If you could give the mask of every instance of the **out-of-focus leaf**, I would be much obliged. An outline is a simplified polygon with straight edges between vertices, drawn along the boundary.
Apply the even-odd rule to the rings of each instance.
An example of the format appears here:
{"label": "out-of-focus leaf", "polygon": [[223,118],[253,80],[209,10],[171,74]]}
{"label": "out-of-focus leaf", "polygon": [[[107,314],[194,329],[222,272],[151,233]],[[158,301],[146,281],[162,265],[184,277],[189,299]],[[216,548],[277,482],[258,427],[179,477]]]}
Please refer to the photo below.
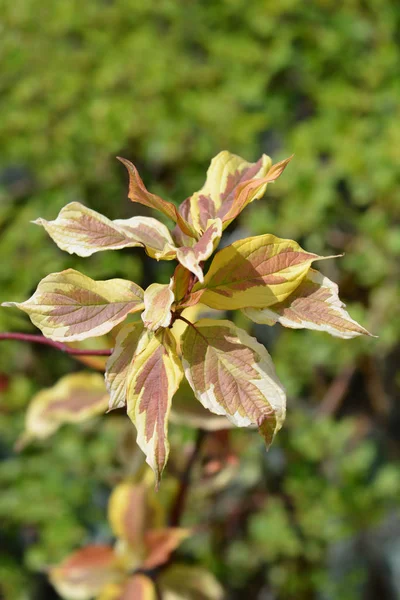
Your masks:
{"label": "out-of-focus leaf", "polygon": [[122,584],[119,585],[113,584],[106,586],[96,600],[157,600],[157,596],[155,587],[152,581],[147,576],[140,574],[135,574]]}
{"label": "out-of-focus leaf", "polygon": [[46,337],[56,341],[76,341],[105,334],[125,319],[128,313],[139,311],[143,308],[143,291],[137,284],[121,279],[113,279],[105,281],[96,281],[72,269],[68,269],[59,273],[54,273],[44,278],[31,298],[22,303],[12,302],[3,303],[3,306],[15,306],[27,313],[30,317],[34,325],[38,327]]}
{"label": "out-of-focus leaf", "polygon": [[221,600],[224,596],[224,590],[212,573],[201,567],[178,564],[174,564],[160,574],[159,583],[165,600]]}
{"label": "out-of-focus leaf", "polygon": [[51,388],[40,391],[33,397],[27,410],[25,421],[25,431],[17,443],[17,447],[21,448],[28,442],[35,438],[42,439],[50,436],[64,423],[80,423],[94,416],[105,412],[108,404],[108,396],[103,377],[96,373],[77,373],[68,375],[61,379]]}
{"label": "out-of-focus leaf", "polygon": [[121,579],[122,574],[119,570],[116,564],[116,557],[112,547],[104,545],[91,545],[75,552],[68,557],[59,565],[51,568],[49,572],[50,581],[61,596],[67,600],[88,600],[99,594],[106,584],[117,582]]}
{"label": "out-of-focus leaf", "polygon": [[257,425],[267,444],[271,443],[275,434],[280,428],[284,420],[286,399],[284,389],[277,376],[271,359],[266,349],[253,338],[229,321],[202,319],[186,329],[182,339],[182,357],[185,373],[196,397],[207,408],[218,415],[226,415],[235,425],[242,427]]}
{"label": "out-of-focus leaf", "polygon": [[168,561],[171,555],[190,534],[190,530],[182,528],[167,528],[147,531],[145,535],[145,542],[147,553],[146,557],[142,564],[142,568],[149,569],[153,569],[163,564]]}

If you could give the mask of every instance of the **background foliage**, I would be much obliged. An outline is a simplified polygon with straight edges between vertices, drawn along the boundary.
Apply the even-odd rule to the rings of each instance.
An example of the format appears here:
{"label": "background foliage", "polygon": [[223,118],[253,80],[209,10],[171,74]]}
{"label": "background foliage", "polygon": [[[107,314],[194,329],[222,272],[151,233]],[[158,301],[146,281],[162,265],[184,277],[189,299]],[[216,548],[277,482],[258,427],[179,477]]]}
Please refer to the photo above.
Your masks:
{"label": "background foliage", "polygon": [[[266,199],[249,207],[227,239],[269,232],[295,240],[316,253],[346,253],[343,258],[321,268],[338,283],[352,315],[380,338],[343,342],[318,333],[254,327],[253,331],[269,348],[289,395],[289,423],[267,456],[255,432],[232,432],[232,452],[240,457],[240,469],[221,487],[202,495],[195,487],[186,520],[210,523],[210,528],[192,540],[184,552],[215,572],[231,598],[300,599],[393,599],[400,593],[400,525],[396,512],[400,480],[395,464],[399,456],[398,431],[399,356],[400,152],[399,4],[393,0],[352,0],[348,2],[284,0],[276,3],[259,0],[170,1],[100,0],[53,2],[49,0],[0,1],[1,27],[0,136],[0,300],[25,300],[45,274],[71,266],[95,278],[127,277],[144,286],[154,279],[167,282],[172,264],[153,265],[138,249],[97,255],[86,261],[61,253],[31,220],[39,216],[50,219],[69,201],[77,200],[115,219],[135,215],[138,208],[126,199],[126,174],[114,155],[124,155],[136,164],[148,188],[178,202],[201,186],[210,158],[225,148],[254,161],[264,151],[276,161],[294,152],[296,156],[278,183],[269,187]],[[86,541],[108,539],[105,508],[110,488],[128,467],[119,450],[127,421],[122,414],[105,417],[80,427],[66,426],[50,440],[15,455],[13,445],[22,429],[24,408],[34,392],[80,366],[68,357],[10,342],[1,346],[0,376],[1,488],[2,554],[0,558],[0,589],[5,599],[55,598],[40,571]],[[0,310],[0,330],[32,330],[27,318],[10,310]],[[172,440],[177,453],[191,444],[192,431],[175,425]]]}

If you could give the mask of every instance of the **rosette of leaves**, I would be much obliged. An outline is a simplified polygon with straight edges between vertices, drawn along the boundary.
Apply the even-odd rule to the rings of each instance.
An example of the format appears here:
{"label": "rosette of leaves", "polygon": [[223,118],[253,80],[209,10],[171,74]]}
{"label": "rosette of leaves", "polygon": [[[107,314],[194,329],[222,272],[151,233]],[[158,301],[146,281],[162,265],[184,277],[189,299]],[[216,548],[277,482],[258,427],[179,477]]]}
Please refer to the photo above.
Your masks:
{"label": "rosette of leaves", "polygon": [[[218,310],[241,309],[253,321],[270,325],[278,322],[287,327],[322,330],[345,339],[369,333],[350,317],[339,299],[337,285],[311,267],[314,262],[325,258],[301,248],[295,241],[279,238],[269,233],[237,241],[217,252],[204,275],[204,263],[216,250],[224,230],[248,204],[263,197],[268,183],[276,181],[291,159],[275,164],[265,154],[254,164],[224,150],[211,161],[204,187],[183,202],[179,208],[148,191],[133,164],[121,158],[129,173],[129,199],[159,211],[176,223],[172,231],[153,217],[138,217],[112,221],[76,202],[66,205],[54,221],[37,220],[62,250],[88,257],[95,252],[137,246],[143,247],[149,256],[159,260],[177,260],[178,264],[169,284],[152,283],[145,291],[134,282],[118,279],[95,281],[81,273],[70,269],[44,277],[31,299],[21,303],[4,303],[24,310],[44,335],[55,341],[74,342],[106,334],[119,325],[114,349],[106,368],[106,382],[110,397],[109,409],[127,406],[127,412],[137,429],[137,440],[155,474],[158,483],[168,458],[168,421],[172,398],[185,375],[197,399],[214,414],[227,416],[236,426],[257,426],[268,446],[282,425],[285,415],[285,391],[277,376],[270,356],[264,346],[228,320],[202,319],[190,323],[182,314],[185,309],[199,303]],[[170,329],[178,318],[185,321],[186,327],[177,342]],[[141,321],[120,325],[130,314],[141,312]]]}
{"label": "rosette of leaves", "polygon": [[156,600],[161,592],[164,598],[215,600],[221,600],[223,593],[222,588],[211,573],[200,567],[177,563],[171,559],[172,554],[191,533],[188,529],[166,526],[166,514],[161,503],[149,485],[147,477],[138,482],[125,480],[115,488],[109,500],[108,519],[116,541],[113,545],[105,544],[91,544],[74,552],[57,565],[49,569],[50,580],[61,597],[71,600],[88,600],[92,598],[99,600]]}

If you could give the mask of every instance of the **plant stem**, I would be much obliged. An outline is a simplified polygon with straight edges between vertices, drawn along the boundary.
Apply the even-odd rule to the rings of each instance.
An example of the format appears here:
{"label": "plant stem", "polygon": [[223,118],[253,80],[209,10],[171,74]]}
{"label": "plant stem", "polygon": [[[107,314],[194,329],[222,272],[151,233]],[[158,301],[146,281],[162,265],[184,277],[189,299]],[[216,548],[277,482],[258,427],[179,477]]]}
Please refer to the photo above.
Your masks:
{"label": "plant stem", "polygon": [[112,349],[96,349],[90,350],[73,348],[63,343],[54,341],[40,335],[17,333],[12,332],[10,333],[0,333],[0,341],[5,340],[16,340],[24,342],[41,344],[50,346],[68,354],[78,356],[108,356],[112,354]]}
{"label": "plant stem", "polygon": [[179,526],[184,512],[190,485],[192,472],[193,468],[200,453],[201,447],[207,433],[206,430],[198,429],[194,447],[189,457],[184,471],[181,476],[180,483],[171,511],[170,520],[170,526],[175,527]]}

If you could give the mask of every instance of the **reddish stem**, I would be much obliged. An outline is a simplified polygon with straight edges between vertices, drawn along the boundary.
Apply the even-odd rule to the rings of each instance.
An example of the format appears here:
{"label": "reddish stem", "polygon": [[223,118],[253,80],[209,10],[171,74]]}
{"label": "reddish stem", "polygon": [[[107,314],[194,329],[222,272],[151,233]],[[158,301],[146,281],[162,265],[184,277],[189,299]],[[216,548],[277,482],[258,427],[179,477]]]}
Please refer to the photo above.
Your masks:
{"label": "reddish stem", "polygon": [[112,354],[112,349],[96,349],[90,350],[73,348],[63,343],[54,341],[40,335],[17,333],[12,332],[10,333],[0,333],[0,340],[16,340],[24,342],[35,343],[50,346],[68,354],[76,356],[108,356]]}

